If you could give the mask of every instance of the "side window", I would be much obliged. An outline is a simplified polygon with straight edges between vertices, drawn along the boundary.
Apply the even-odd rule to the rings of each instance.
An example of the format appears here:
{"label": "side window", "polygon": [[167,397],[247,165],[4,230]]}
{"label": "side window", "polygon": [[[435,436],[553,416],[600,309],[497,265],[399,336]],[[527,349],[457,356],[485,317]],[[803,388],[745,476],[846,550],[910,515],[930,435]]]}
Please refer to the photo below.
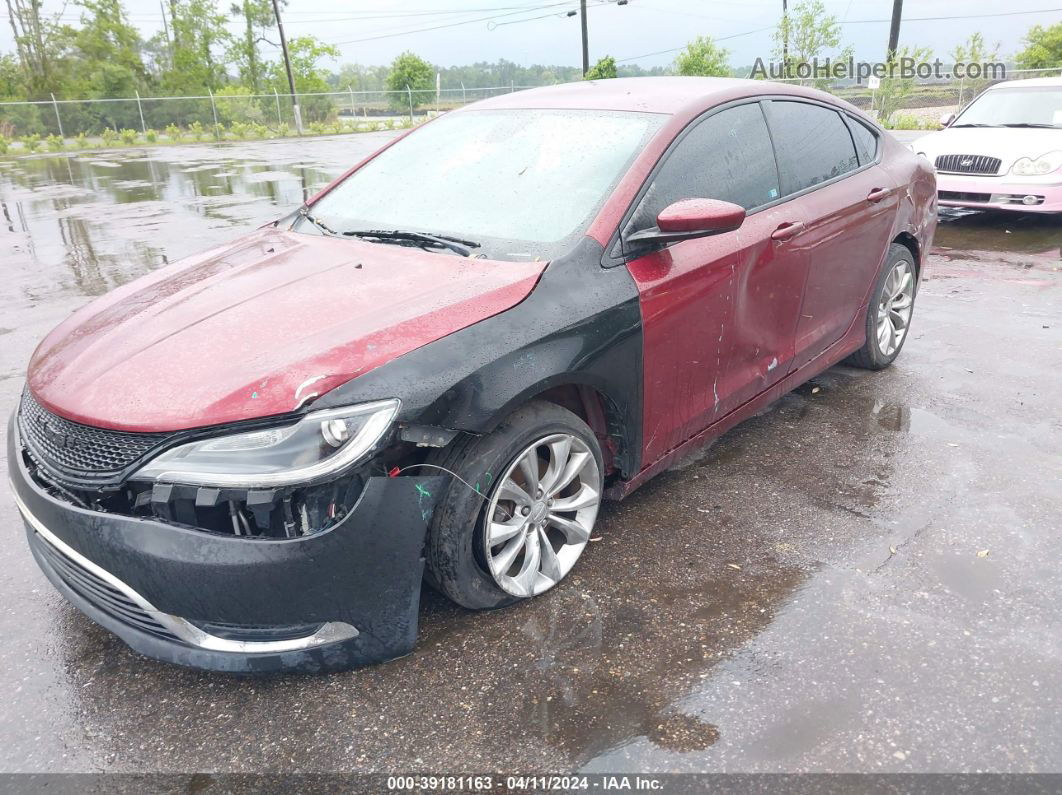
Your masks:
{"label": "side window", "polygon": [[768,130],[759,103],[751,103],[721,111],[699,123],[685,135],[668,155],[634,214],[627,229],[640,230],[653,226],[660,211],[676,201],[688,198],[708,198],[729,201],[751,210],[777,199],[779,195],[778,173]]}
{"label": "side window", "polygon": [[877,154],[878,142],[878,136],[866,125],[852,117],[845,117],[855,143],[860,165],[864,165],[874,160]]}
{"label": "side window", "polygon": [[793,101],[772,101],[770,107],[772,131],[776,147],[784,194],[791,194],[832,179],[857,168],[858,161],[852,137],[847,126],[836,111],[821,106]]}

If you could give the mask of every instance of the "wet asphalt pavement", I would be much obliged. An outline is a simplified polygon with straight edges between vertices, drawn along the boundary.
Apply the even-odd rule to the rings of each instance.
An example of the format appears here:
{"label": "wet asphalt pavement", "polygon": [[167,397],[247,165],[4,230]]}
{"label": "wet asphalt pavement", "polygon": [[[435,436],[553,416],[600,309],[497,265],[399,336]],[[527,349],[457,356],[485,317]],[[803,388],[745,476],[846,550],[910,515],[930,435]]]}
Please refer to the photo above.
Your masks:
{"label": "wet asphalt pavement", "polygon": [[[1062,222],[972,215],[942,222],[905,350],[894,367],[879,374],[836,367],[601,515],[594,541],[568,582],[529,604],[489,614],[469,614],[426,590],[417,652],[402,660],[345,674],[242,679],[179,669],[140,658],[61,600],[33,564],[10,492],[0,485],[0,638],[0,771],[713,771],[1062,771]],[[380,133],[314,140],[163,148],[0,161],[2,288],[0,292],[0,412],[14,407],[32,348],[47,331],[85,301],[164,263],[225,240],[287,211],[391,135]]]}

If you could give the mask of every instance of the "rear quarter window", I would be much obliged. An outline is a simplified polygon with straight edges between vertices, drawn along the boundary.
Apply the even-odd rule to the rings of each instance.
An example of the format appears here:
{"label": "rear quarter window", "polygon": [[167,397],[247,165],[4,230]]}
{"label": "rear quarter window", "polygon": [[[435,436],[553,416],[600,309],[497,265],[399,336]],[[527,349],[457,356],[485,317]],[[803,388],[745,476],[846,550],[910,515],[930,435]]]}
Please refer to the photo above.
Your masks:
{"label": "rear quarter window", "polygon": [[838,112],[822,106],[800,102],[775,100],[770,103],[771,128],[778,157],[778,163],[785,195],[792,194],[833,179],[858,168],[859,163],[852,135]]}
{"label": "rear quarter window", "polygon": [[851,117],[845,117],[854,141],[860,165],[864,165],[873,161],[876,157],[879,143],[877,134],[872,131],[869,127],[856,119]]}

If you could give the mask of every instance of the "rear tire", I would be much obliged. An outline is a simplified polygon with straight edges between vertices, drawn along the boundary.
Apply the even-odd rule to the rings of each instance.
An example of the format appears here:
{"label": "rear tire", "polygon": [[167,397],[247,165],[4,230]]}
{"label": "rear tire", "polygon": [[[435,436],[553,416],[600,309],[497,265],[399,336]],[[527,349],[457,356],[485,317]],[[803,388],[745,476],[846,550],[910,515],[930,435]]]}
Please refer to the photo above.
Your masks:
{"label": "rear tire", "polygon": [[844,360],[844,364],[865,369],[880,370],[890,365],[898,355],[907,337],[918,287],[917,270],[912,253],[906,246],[894,243],[889,248],[887,260],[874,287],[865,317],[866,339],[864,346]]}
{"label": "rear tire", "polygon": [[[426,548],[427,582],[459,605],[476,610],[499,608],[540,594],[564,578],[577,560],[590,537],[603,491],[601,450],[593,431],[575,414],[555,404],[535,400],[512,413],[489,435],[463,437],[430,458],[428,463],[456,473],[442,493],[430,526]],[[571,472],[575,473],[567,484],[560,482]]]}

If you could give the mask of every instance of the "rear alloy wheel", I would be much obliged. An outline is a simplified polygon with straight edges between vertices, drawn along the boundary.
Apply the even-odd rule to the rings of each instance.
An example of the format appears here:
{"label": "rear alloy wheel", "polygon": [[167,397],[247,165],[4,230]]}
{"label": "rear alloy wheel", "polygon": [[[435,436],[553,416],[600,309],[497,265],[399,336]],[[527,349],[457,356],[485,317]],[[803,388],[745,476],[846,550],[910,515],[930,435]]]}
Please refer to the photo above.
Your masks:
{"label": "rear alloy wheel", "polygon": [[910,248],[899,244],[891,244],[887,260],[879,276],[865,317],[866,329],[866,340],[863,347],[844,360],[846,364],[867,369],[878,370],[889,366],[899,353],[905,341],[910,327],[917,290],[917,271]]}
{"label": "rear alloy wheel", "polygon": [[575,414],[553,403],[533,401],[504,419],[492,433],[484,436],[465,436],[431,457],[427,463],[455,474],[441,494],[431,522],[426,549],[427,580],[459,605],[472,609],[492,609],[541,594],[560,582],[573,568],[590,539],[603,496],[603,463],[600,447],[593,431]]}
{"label": "rear alloy wheel", "polygon": [[601,501],[601,477],[595,456],[584,441],[572,434],[552,434],[534,442],[510,464],[494,491],[487,509],[485,549],[488,566],[495,583],[508,594],[523,598],[538,595],[559,582],[572,568],[589,540]]}
{"label": "rear alloy wheel", "polygon": [[915,277],[911,265],[903,260],[899,260],[890,271],[884,283],[884,288],[879,297],[877,323],[877,340],[878,348],[883,357],[892,356],[901,347],[907,332],[913,309]]}

